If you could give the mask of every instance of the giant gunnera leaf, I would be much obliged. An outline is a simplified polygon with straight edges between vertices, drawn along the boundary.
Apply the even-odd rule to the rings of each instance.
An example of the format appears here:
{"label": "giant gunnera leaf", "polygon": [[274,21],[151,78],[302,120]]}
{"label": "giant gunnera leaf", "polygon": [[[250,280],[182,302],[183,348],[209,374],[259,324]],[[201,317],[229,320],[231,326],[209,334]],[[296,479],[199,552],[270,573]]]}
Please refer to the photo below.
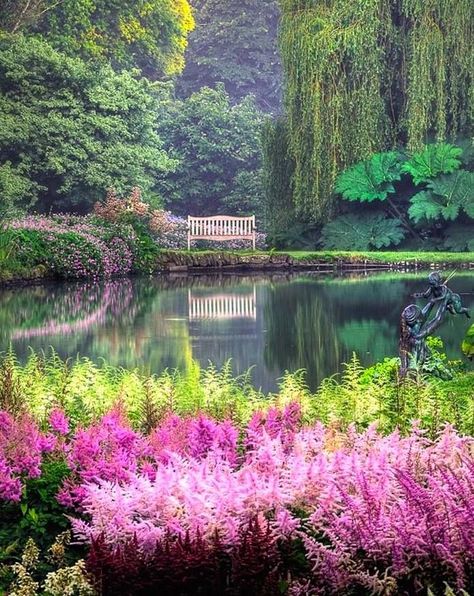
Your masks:
{"label": "giant gunnera leaf", "polygon": [[454,221],[459,215],[462,209],[469,216],[474,218],[474,173],[461,170],[452,174],[440,176],[427,184],[427,190],[417,193],[410,199],[411,205],[408,211],[410,217],[413,221],[418,222],[423,219],[433,220],[434,219],[443,219],[447,221]]}
{"label": "giant gunnera leaf", "polygon": [[419,184],[430,180],[441,174],[445,174],[452,173],[460,167],[461,161],[462,149],[453,145],[445,143],[427,145],[423,151],[413,154],[401,167],[401,171],[411,175],[415,184]]}
{"label": "giant gunnera leaf", "polygon": [[335,187],[336,192],[342,195],[343,198],[350,201],[364,201],[385,200],[389,194],[395,192],[393,182],[399,180],[401,176],[400,170],[402,161],[402,157],[400,153],[396,152],[376,153],[371,159],[357,164],[341,173],[336,180]]}
{"label": "giant gunnera leaf", "polygon": [[324,226],[321,238],[323,245],[326,249],[353,250],[364,250],[377,249],[399,244],[406,235],[399,219],[389,218],[382,214],[347,214],[339,217]]}

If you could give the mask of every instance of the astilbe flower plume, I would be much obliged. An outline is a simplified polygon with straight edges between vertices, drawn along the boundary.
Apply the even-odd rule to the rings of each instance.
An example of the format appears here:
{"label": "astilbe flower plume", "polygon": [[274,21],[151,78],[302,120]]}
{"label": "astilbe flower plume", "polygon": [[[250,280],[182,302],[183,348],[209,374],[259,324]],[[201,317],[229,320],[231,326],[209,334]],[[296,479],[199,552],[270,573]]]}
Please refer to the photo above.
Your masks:
{"label": "astilbe flower plume", "polygon": [[41,466],[43,454],[52,451],[57,443],[52,435],[41,433],[36,423],[27,414],[21,414],[15,417],[5,411],[0,411],[0,500],[11,501],[20,501],[24,480],[28,478],[38,478],[41,474]]}
{"label": "astilbe flower plume", "polygon": [[[447,427],[435,442],[429,442],[417,428],[406,438],[396,433],[383,437],[372,427],[360,434],[353,428],[345,433],[321,425],[292,431],[291,446],[275,412],[269,419],[269,427],[252,422],[252,441],[238,466],[232,465],[224,453],[210,449],[206,455],[196,451],[195,456],[169,453],[166,461],[157,459],[153,464],[154,476],[131,472],[127,481],[120,484],[106,480],[83,485],[82,506],[90,521],[77,520],[73,523],[78,538],[87,541],[101,539],[111,548],[136,540],[139,551],[149,555],[166,536],[195,540],[199,536],[209,545],[216,533],[223,545],[232,548],[239,543],[241,528],[257,515],[269,519],[273,540],[301,540],[311,568],[302,582],[295,582],[293,592],[298,594],[298,585],[302,585],[300,593],[345,594],[358,586],[360,590],[416,592],[422,584],[442,587],[444,581],[463,589],[473,588],[474,550],[474,467],[472,439],[459,437],[452,428]],[[204,441],[208,440],[209,427],[196,420]],[[292,416],[285,421],[292,429]]]}

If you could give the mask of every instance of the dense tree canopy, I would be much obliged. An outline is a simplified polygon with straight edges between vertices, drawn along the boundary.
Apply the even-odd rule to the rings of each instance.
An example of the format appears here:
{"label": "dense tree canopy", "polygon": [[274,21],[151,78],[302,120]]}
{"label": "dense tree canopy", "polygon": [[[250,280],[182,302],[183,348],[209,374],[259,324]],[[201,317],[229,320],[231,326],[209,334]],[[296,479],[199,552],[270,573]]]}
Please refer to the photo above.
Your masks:
{"label": "dense tree canopy", "polygon": [[258,105],[265,111],[278,111],[280,104],[282,74],[277,42],[277,33],[279,17],[278,0],[190,0],[195,11],[196,29],[190,36],[186,57],[186,66],[179,84],[180,91],[185,95],[197,91],[203,86],[214,86],[218,82],[223,82],[227,91],[234,102],[240,100],[248,94],[255,95]]}
{"label": "dense tree canopy", "polygon": [[254,214],[262,207],[260,130],[262,122],[262,116],[251,98],[246,98],[239,104],[232,106],[228,95],[221,85],[215,89],[204,88],[184,100],[174,100],[171,96],[161,104],[158,131],[170,156],[179,162],[176,170],[165,175],[159,185],[160,194],[164,197],[166,204],[179,214],[210,215],[222,213]]}
{"label": "dense tree canopy", "polygon": [[109,59],[114,67],[139,67],[152,79],[180,73],[184,65],[184,51],[186,47],[188,33],[192,30],[194,23],[188,0],[91,0],[6,0],[6,5],[1,10],[0,27],[9,32],[23,30],[42,34],[59,50],[73,56]]}
{"label": "dense tree canopy", "polygon": [[334,212],[333,185],[337,173],[346,166],[369,157],[375,152],[406,143],[409,149],[419,149],[430,137],[439,140],[472,134],[474,53],[473,48],[474,6],[471,0],[332,0],[325,2],[310,0],[281,0],[282,13],[281,36],[282,57],[286,79],[286,103],[290,153],[296,167],[292,180],[294,201],[300,217],[316,222],[328,220]]}
{"label": "dense tree canopy", "polygon": [[92,66],[58,52],[43,40],[3,34],[0,38],[0,189],[3,200],[25,204],[39,198],[39,208],[46,209],[53,208],[62,210],[86,208],[103,196],[108,187],[113,186],[123,193],[138,184],[146,192],[153,188],[158,172],[166,171],[173,165],[162,148],[156,129],[158,101],[150,83],[144,79],[137,80],[128,71],[117,75],[108,65]]}

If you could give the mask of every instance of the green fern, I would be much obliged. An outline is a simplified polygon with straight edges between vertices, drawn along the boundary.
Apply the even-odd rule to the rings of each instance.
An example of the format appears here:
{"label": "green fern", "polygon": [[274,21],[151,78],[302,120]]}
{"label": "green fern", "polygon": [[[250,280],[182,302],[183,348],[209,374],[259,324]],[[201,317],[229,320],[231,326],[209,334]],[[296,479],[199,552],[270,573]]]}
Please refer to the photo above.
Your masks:
{"label": "green fern", "polygon": [[405,231],[398,219],[389,218],[380,213],[376,214],[359,215],[351,214],[343,215],[330,222],[323,228],[321,238],[324,248],[328,249],[351,250],[363,250],[378,249],[399,244],[405,236]]}
{"label": "green fern", "polygon": [[408,212],[411,219],[417,222],[423,219],[431,220],[440,218],[449,221],[455,220],[459,215],[461,210],[471,217],[474,217],[474,173],[461,170],[455,173],[441,176],[427,183],[427,190],[422,191],[413,196],[410,201],[411,205]]}
{"label": "green fern", "polygon": [[337,179],[335,185],[336,192],[342,195],[344,199],[351,201],[371,202],[375,200],[385,200],[390,193],[395,193],[393,182],[401,179],[401,164],[402,158],[400,153],[396,152],[376,153],[371,159],[359,163],[340,174]]}
{"label": "green fern", "polygon": [[462,149],[453,145],[445,143],[433,144],[427,145],[423,151],[413,154],[401,167],[401,171],[411,175],[416,186],[422,182],[426,182],[440,174],[452,173],[460,167],[461,161]]}

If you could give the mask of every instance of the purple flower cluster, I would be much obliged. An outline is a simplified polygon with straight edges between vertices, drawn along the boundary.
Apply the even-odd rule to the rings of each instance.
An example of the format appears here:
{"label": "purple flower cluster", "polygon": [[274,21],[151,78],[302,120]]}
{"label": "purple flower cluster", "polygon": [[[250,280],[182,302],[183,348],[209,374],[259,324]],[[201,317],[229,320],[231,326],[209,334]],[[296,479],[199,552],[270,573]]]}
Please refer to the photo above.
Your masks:
{"label": "purple flower cluster", "polygon": [[31,418],[24,414],[15,418],[6,411],[0,411],[0,500],[18,502],[21,498],[24,480],[28,478],[38,478],[41,474],[41,466],[43,454],[52,451],[55,447],[56,441],[54,436],[41,433],[37,425]]}
{"label": "purple flower cluster", "polygon": [[[170,414],[147,435],[131,428],[119,406],[90,426],[72,431],[64,411],[56,408],[49,415],[49,429],[43,433],[29,417],[0,412],[0,500],[19,501],[24,480],[40,476],[42,459],[53,450],[67,462],[70,472],[57,497],[61,505],[76,509],[78,518],[72,521],[76,537],[85,543],[100,544],[103,553],[132,548],[140,555],[140,566],[153,558],[159,544],[194,542],[212,550],[218,540],[219,548],[233,552],[241,547],[242,530],[256,522],[260,528],[268,527],[267,546],[277,549],[297,548],[308,563],[305,570],[292,573],[289,594],[418,593],[421,585],[439,588],[446,582],[459,591],[474,588],[474,439],[459,435],[448,425],[434,442],[427,439],[416,425],[407,437],[396,432],[384,437],[373,426],[360,433],[353,426],[344,432],[334,426],[302,426],[300,406],[292,403],[284,408],[255,414],[245,429],[238,429],[229,421],[217,421],[201,414],[189,418]],[[277,564],[286,566],[283,557]]]}
{"label": "purple flower cluster", "polygon": [[67,215],[57,215],[48,217],[31,215],[11,223],[13,229],[39,233],[44,245],[40,255],[31,254],[35,249],[23,242],[20,246],[25,258],[33,259],[37,257],[39,261],[47,264],[53,272],[67,278],[110,277],[124,275],[131,271],[133,264],[133,253],[132,248],[135,236],[131,228],[120,227],[111,225],[103,226],[97,224],[93,217],[83,217]]}

